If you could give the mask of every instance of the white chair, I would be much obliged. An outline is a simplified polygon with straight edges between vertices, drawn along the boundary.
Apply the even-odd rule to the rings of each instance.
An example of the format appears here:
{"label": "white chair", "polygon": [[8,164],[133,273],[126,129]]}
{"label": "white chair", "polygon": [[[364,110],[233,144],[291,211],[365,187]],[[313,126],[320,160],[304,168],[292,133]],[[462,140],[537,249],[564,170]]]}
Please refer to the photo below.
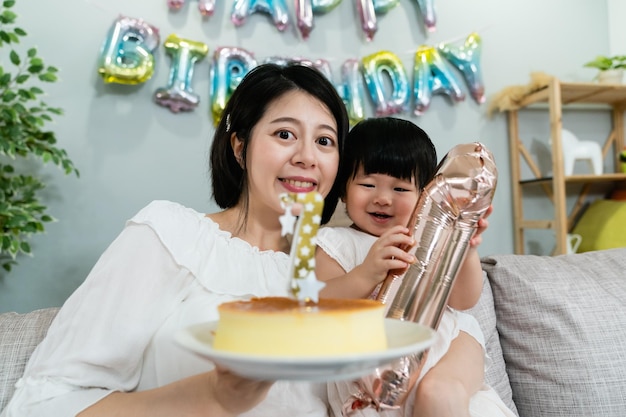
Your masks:
{"label": "white chair", "polygon": [[562,143],[564,170],[564,175],[569,176],[573,174],[574,167],[576,160],[586,160],[589,164],[594,175],[602,175],[603,171],[603,163],[602,150],[600,146],[597,142],[589,141],[581,141],[571,132],[565,129],[562,129],[561,137]]}

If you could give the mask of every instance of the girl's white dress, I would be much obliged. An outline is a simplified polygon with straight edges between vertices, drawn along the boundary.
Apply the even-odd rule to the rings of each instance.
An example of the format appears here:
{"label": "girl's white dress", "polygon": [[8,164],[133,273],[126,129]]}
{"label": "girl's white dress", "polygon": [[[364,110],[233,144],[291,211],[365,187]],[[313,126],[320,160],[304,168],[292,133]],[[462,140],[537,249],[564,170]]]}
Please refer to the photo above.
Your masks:
{"label": "girl's white dress", "polygon": [[[84,282],[68,299],[53,322],[45,339],[35,350],[17,387],[14,397],[2,413],[1,417],[73,416],[112,392],[150,389],[212,369],[211,363],[196,356],[175,343],[172,337],[176,332],[192,324],[216,320],[218,316],[216,307],[223,302],[255,296],[288,296],[288,255],[280,252],[261,251],[219,229],[218,225],[200,213],[172,202],[157,201],[148,205],[129,221],[121,233],[102,255]],[[294,383],[279,381],[272,388],[266,400],[244,416],[276,416],[327,416],[326,390],[322,384]]]}
{"label": "girl's white dress", "polygon": [[[347,272],[364,261],[376,237],[349,227],[324,227],[319,230],[317,237],[317,244]],[[417,382],[448,352],[451,341],[462,331],[474,337],[484,350],[485,345],[484,336],[476,319],[470,314],[451,309],[447,307],[443,313],[438,327],[434,344],[430,347]],[[492,387],[485,386],[471,398],[470,411],[472,417],[516,417],[514,413],[505,405]],[[352,381],[328,382],[328,397],[332,416],[340,417],[343,404],[350,400],[351,396],[358,392],[355,385]],[[381,415],[386,416],[411,415],[414,395],[409,395],[403,408],[399,410],[386,410],[380,413],[371,408],[366,408],[351,415],[356,417]],[[400,280],[394,282],[389,293],[389,303],[393,299],[393,295],[398,288]],[[488,364],[488,358],[484,363]]]}

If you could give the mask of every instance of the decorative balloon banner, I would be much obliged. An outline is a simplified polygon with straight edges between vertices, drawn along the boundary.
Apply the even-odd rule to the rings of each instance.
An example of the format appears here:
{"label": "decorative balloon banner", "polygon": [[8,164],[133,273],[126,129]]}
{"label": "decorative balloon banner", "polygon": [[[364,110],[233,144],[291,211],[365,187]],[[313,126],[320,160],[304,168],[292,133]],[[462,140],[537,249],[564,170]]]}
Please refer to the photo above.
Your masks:
{"label": "decorative balloon banner", "polygon": [[[277,29],[282,32],[289,26],[290,22],[289,12],[286,0],[235,0],[232,8],[230,17],[235,26],[242,26],[250,14],[261,13],[269,15]],[[327,13],[334,9],[342,0],[295,0],[294,7],[298,29],[303,39],[307,39],[314,27],[313,16]],[[372,41],[377,30],[377,16],[385,14],[398,4],[400,0],[356,0],[357,11],[365,37],[368,41]],[[415,0],[420,10],[424,24],[429,33],[436,30],[436,19],[434,7],[434,0]],[[215,0],[198,0],[198,9],[203,16],[211,16],[215,8]],[[167,0],[168,7],[172,10],[179,10],[185,4],[185,0]]]}
{"label": "decorative balloon banner", "polygon": [[[415,52],[413,74],[413,113],[420,116],[429,108],[432,96],[436,94],[448,96],[453,102],[465,101],[465,94],[462,90],[459,75],[464,79],[473,99],[480,105],[485,101],[480,62],[481,48],[481,38],[475,33],[471,33],[462,46],[441,43],[438,47],[422,45]],[[335,86],[346,104],[352,125],[364,118],[364,81],[378,117],[406,112],[412,97],[408,74],[398,56],[390,51],[380,51],[360,59],[347,59],[341,67],[341,81]],[[154,70],[154,53],[159,43],[158,30],[140,19],[119,17],[114,23],[108,33],[101,50],[98,70],[105,83],[138,84],[149,80]],[[287,57],[271,57],[259,62],[252,53],[242,48],[230,47],[218,47],[213,54],[210,72],[211,114],[216,125],[228,100],[244,76],[259,63],[273,62],[282,65],[296,62],[317,68],[333,82],[330,64],[324,60],[311,61],[303,58]],[[208,54],[208,47],[205,43],[184,39],[172,33],[165,41],[164,47],[171,60],[170,74],[168,85],[157,89],[154,95],[155,102],[175,112],[193,110],[199,103],[200,99],[191,89],[194,65]]]}

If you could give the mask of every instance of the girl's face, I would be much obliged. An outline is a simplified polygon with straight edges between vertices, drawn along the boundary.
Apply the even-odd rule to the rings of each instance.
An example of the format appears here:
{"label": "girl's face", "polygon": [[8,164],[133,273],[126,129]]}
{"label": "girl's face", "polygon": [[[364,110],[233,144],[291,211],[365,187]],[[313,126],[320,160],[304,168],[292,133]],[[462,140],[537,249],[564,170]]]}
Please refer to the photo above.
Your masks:
{"label": "girl's face", "polygon": [[[326,197],[332,187],[338,170],[339,158],[337,124],[331,112],[320,100],[298,89],[287,93],[270,103],[264,115],[253,128],[247,150],[247,158],[246,165],[248,170],[249,216],[262,215],[266,213],[278,222],[277,213],[283,213],[278,195],[288,192],[308,192],[316,190]],[[242,143],[235,137],[232,145],[236,156],[241,152]]]}
{"label": "girl's face", "polygon": [[348,216],[360,230],[375,236],[379,236],[391,227],[398,225],[407,226],[419,196],[419,191],[414,181],[402,180],[386,174],[365,174],[361,166],[356,175],[348,184],[344,200]]}

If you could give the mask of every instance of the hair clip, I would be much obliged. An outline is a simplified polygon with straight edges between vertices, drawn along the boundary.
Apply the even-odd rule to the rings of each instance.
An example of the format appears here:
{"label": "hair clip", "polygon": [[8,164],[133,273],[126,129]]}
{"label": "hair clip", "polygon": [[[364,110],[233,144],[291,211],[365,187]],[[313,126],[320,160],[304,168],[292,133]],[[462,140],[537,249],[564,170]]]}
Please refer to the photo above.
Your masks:
{"label": "hair clip", "polygon": [[230,131],[231,127],[230,114],[227,114],[226,117],[226,132],[228,133]]}

